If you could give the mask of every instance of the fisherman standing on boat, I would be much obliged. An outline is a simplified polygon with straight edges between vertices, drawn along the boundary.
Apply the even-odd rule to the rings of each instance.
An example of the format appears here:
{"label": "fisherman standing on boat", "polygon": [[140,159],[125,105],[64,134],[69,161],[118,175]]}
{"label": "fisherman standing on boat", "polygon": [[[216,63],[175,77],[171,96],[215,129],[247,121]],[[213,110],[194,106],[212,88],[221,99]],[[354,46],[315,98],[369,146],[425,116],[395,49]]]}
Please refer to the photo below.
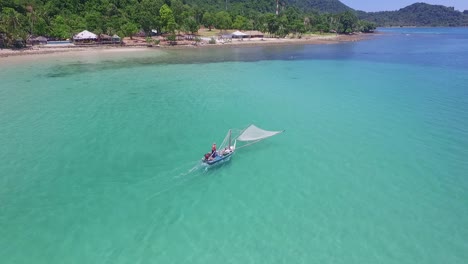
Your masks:
{"label": "fisherman standing on boat", "polygon": [[212,158],[216,157],[217,153],[216,152],[216,143],[213,143],[212,148],[212,152],[211,157],[214,157]]}

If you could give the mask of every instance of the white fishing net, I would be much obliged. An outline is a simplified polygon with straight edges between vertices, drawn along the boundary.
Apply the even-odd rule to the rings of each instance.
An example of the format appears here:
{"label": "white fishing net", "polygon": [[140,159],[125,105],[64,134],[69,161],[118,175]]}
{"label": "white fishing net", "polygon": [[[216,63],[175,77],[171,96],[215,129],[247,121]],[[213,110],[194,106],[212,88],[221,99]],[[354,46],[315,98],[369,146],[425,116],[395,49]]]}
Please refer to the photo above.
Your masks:
{"label": "white fishing net", "polygon": [[237,138],[238,141],[255,141],[267,138],[278,134],[283,132],[285,131],[270,131],[264,130],[259,128],[254,125],[251,125],[243,131]]}

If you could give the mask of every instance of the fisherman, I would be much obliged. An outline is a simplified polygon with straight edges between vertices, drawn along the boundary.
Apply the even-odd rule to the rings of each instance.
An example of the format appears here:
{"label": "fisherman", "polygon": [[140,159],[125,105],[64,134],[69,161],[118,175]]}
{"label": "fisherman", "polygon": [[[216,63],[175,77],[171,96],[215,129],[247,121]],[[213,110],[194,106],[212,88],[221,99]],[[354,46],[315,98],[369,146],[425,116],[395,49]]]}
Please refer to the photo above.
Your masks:
{"label": "fisherman", "polygon": [[213,158],[216,157],[217,154],[216,149],[216,143],[213,143],[212,148],[211,158],[212,156]]}

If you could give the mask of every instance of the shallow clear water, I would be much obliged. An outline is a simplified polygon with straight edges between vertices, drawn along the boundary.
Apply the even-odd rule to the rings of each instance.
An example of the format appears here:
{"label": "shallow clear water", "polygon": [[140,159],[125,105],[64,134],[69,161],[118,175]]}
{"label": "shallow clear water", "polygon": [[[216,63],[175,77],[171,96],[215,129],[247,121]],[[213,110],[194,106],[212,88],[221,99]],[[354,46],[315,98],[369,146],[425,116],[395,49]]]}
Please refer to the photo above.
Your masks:
{"label": "shallow clear water", "polygon": [[[33,64],[10,59],[0,59],[0,254],[4,263],[366,263],[465,263],[468,258],[468,29],[433,29],[429,32],[409,33],[404,30],[381,29],[387,33],[367,41],[334,45],[310,46],[232,48],[90,54],[39,57]],[[199,166],[199,161],[213,141],[220,142],[229,128],[241,129],[252,123],[269,130],[287,129],[285,133],[239,151],[223,166],[208,170]]]}

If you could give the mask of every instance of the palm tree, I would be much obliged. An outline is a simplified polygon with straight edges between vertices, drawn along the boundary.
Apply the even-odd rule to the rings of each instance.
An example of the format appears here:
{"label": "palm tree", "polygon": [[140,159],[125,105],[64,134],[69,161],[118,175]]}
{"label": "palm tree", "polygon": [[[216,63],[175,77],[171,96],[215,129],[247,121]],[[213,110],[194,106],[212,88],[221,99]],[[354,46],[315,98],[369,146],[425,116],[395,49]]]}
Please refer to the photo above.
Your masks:
{"label": "palm tree", "polygon": [[10,8],[4,8],[1,14],[0,15],[0,24],[2,24],[6,34],[6,46],[12,46],[15,42],[17,38],[21,38],[24,42],[26,35],[23,29],[22,31],[21,24],[21,14],[15,11],[14,9]]}

